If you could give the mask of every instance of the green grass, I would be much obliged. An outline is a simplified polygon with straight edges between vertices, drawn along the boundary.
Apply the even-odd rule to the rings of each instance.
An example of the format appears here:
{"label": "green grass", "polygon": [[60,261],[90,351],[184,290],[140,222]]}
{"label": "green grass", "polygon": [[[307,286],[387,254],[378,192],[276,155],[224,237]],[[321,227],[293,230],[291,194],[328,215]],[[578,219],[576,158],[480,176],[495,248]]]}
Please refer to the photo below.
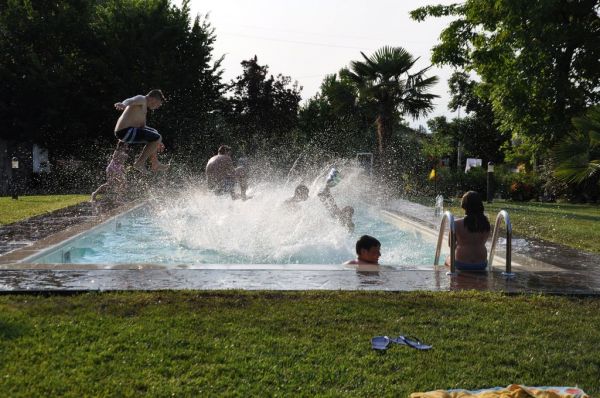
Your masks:
{"label": "green grass", "polygon": [[[17,295],[0,297],[0,396],[217,396],[390,396],[407,397],[411,392],[455,388],[474,389],[516,383],[530,385],[578,385],[592,396],[600,395],[600,298],[581,298],[528,295],[511,296],[486,292],[403,293],[377,292],[231,292],[163,292],[91,293],[72,296],[49,296]],[[435,347],[430,351],[419,351],[395,345],[383,354],[370,350],[370,337],[377,335],[397,335],[401,333],[416,336]]]}
{"label": "green grass", "polygon": [[46,195],[42,196],[19,196],[18,200],[14,200],[10,197],[0,197],[0,225],[7,224],[52,211],[79,203],[89,199],[89,195]]}
{"label": "green grass", "polygon": [[[491,204],[484,204],[492,224],[499,210],[503,209],[508,211],[513,227],[513,234],[521,237],[542,239],[552,242],[591,252],[600,253],[600,206],[558,203],[549,203],[529,202],[525,203],[502,201],[495,201]],[[449,209],[456,217],[462,217],[465,213],[460,207],[460,203],[455,201]]]}

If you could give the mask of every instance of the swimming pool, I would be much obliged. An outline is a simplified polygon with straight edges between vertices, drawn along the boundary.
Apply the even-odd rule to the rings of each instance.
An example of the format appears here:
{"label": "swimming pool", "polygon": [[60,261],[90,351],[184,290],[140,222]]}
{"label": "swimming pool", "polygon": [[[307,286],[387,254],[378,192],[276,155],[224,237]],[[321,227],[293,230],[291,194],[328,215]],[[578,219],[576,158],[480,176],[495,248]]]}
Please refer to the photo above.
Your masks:
{"label": "swimming pool", "polygon": [[125,264],[153,264],[168,268],[201,268],[212,265],[276,265],[338,265],[355,257],[355,242],[363,233],[374,236],[383,243],[380,263],[396,268],[432,267],[435,249],[434,241],[410,230],[404,230],[382,218],[380,209],[346,192],[345,201],[339,200],[339,206],[350,204],[355,208],[355,231],[350,233],[331,217],[316,196],[290,210],[281,204],[286,190],[271,188],[255,192],[255,197],[247,201],[234,201],[199,191],[190,192],[178,197],[149,204],[117,217],[89,231],[24,261],[39,264],[88,264],[103,265],[107,268]]}

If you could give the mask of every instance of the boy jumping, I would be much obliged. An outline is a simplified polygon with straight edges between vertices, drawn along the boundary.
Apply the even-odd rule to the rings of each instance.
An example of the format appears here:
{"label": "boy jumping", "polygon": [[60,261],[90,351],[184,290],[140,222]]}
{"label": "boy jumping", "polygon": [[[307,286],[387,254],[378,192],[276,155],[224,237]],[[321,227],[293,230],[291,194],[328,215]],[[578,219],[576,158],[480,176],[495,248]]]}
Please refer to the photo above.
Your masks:
{"label": "boy jumping", "polygon": [[139,95],[114,104],[115,108],[123,111],[116,124],[114,132],[117,139],[127,144],[145,144],[144,149],[133,165],[134,169],[147,174],[146,163],[150,157],[151,162],[151,167],[153,171],[158,171],[167,169],[168,165],[161,164],[158,160],[157,153],[162,143],[162,137],[157,130],[146,125],[146,116],[148,108],[152,110],[158,109],[162,104],[165,99],[161,90],[155,89],[150,91],[147,95]]}

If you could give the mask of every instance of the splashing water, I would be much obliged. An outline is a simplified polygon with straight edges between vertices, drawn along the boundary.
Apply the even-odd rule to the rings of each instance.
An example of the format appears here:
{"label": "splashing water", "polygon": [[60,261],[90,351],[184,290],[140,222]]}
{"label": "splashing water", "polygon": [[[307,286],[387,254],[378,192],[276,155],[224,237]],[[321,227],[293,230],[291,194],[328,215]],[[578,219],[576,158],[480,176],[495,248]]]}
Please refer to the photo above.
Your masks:
{"label": "splashing water", "polygon": [[355,232],[351,234],[331,215],[317,196],[318,191],[325,182],[316,180],[311,184],[309,199],[291,208],[284,205],[284,201],[292,196],[295,185],[264,182],[255,185],[248,193],[252,198],[246,201],[234,201],[197,189],[190,190],[174,201],[159,207],[154,217],[166,237],[183,252],[196,254],[196,262],[209,263],[288,264],[338,264],[355,257],[355,243],[359,236],[366,234],[376,236],[382,243],[382,260],[389,264],[424,264],[432,262],[433,250],[430,245],[419,241],[379,219],[379,208],[373,205],[368,195],[368,181],[363,180],[357,170],[347,169],[341,174],[345,177],[332,191],[339,208],[348,205],[355,207]]}
{"label": "splashing water", "polygon": [[[252,264],[271,263],[304,263],[323,264],[335,262],[340,263],[353,257],[355,239],[338,221],[331,217],[327,210],[316,195],[316,192],[311,192],[308,200],[297,204],[293,207],[286,206],[283,201],[293,195],[294,186],[285,187],[270,183],[261,183],[248,192],[253,198],[246,201],[235,201],[199,190],[188,192],[173,203],[161,207],[155,217],[160,220],[161,228],[171,240],[187,250],[195,250],[206,257],[206,262],[223,263],[229,261],[237,263],[241,261]],[[340,200],[338,206],[352,204],[347,200]]]}
{"label": "splashing water", "polygon": [[[342,176],[341,182],[330,190],[339,208],[349,205],[355,208],[354,218],[355,230],[352,234],[334,218],[316,194],[324,187],[327,169],[317,171],[311,175],[287,184],[277,181],[254,182],[247,193],[252,198],[246,201],[234,200],[224,196],[216,196],[200,187],[192,187],[173,197],[160,195],[146,210],[133,212],[117,221],[118,227],[100,229],[86,234],[55,253],[48,254],[38,262],[58,262],[67,254],[69,263],[120,264],[145,263],[188,267],[204,264],[339,264],[356,257],[355,243],[360,236],[366,234],[376,237],[382,244],[381,264],[397,266],[433,264],[434,243],[426,242],[381,220],[377,198],[368,178],[356,169],[337,165]],[[297,183],[310,185],[309,199],[292,207],[285,206],[284,201],[292,196]]]}

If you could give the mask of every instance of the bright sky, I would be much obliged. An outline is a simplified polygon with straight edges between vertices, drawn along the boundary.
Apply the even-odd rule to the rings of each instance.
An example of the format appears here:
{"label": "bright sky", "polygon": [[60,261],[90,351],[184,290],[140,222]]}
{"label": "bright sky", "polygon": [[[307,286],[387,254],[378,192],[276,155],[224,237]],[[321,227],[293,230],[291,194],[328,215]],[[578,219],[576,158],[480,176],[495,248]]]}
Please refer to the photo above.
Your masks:
{"label": "bright sky", "polygon": [[[281,74],[289,76],[303,87],[302,98],[306,100],[316,94],[324,77],[348,65],[351,60],[361,60],[360,50],[369,55],[384,45],[405,47],[414,57],[421,57],[414,68],[418,70],[430,65],[430,48],[437,43],[440,32],[450,22],[449,18],[432,18],[420,23],[410,19],[409,12],[419,7],[432,4],[452,4],[460,0],[299,0],[191,0],[192,15],[208,15],[208,19],[215,30],[217,40],[214,47],[214,56],[226,55],[223,64],[225,70],[224,79],[228,81],[242,74],[240,62],[257,55],[259,64],[268,64],[270,74]],[[437,75],[441,80],[431,92],[441,96],[435,102],[435,109],[428,117],[443,115],[451,118],[456,116],[447,109],[449,98],[447,81],[453,71],[449,68],[437,68],[433,67],[428,75]],[[412,126],[425,125],[425,120],[409,121]],[[175,0],[175,4],[181,4],[181,0]]]}

